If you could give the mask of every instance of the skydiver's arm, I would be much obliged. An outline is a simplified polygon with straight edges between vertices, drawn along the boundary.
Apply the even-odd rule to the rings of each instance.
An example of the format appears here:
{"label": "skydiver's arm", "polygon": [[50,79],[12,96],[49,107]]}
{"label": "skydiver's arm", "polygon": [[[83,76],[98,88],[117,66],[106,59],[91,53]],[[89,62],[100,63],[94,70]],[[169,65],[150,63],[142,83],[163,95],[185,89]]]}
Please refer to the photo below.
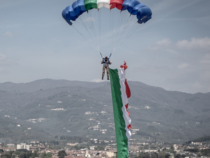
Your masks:
{"label": "skydiver's arm", "polygon": [[101,64],[103,64],[103,60],[102,59]]}
{"label": "skydiver's arm", "polygon": [[109,61],[110,66],[111,64],[113,63]]}

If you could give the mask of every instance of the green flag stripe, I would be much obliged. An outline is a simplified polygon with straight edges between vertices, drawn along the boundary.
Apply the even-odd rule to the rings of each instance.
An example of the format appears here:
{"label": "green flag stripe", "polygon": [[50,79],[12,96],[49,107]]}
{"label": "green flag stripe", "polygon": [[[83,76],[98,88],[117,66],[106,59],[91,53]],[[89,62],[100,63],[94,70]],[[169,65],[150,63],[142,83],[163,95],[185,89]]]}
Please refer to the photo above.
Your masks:
{"label": "green flag stripe", "polygon": [[128,150],[128,139],[126,135],[126,124],[123,116],[123,112],[122,110],[123,104],[121,96],[121,89],[119,77],[117,69],[110,69],[110,79],[111,89],[112,95],[113,109],[115,124],[115,129],[117,145],[117,150],[118,158],[128,158],[129,155]]}
{"label": "green flag stripe", "polygon": [[91,9],[96,8],[97,10],[97,0],[84,0],[84,4],[87,11]]}

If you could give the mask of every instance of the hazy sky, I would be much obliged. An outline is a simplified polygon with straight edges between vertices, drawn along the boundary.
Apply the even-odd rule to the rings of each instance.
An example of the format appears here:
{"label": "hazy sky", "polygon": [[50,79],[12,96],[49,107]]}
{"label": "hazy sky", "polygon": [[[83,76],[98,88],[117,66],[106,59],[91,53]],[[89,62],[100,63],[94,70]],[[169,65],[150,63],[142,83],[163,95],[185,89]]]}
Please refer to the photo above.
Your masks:
{"label": "hazy sky", "polygon": [[[149,85],[161,87],[168,90],[174,90],[192,93],[201,92],[210,92],[210,0],[142,0],[140,1],[150,7],[153,13],[152,19],[145,24],[141,25],[136,24],[133,29],[139,29],[116,49],[111,59],[112,63],[111,68],[118,68],[125,60],[128,66],[127,73],[128,80],[139,81]],[[101,58],[99,54],[86,40],[92,41],[90,36],[84,37],[78,33],[75,29],[80,24],[78,20],[74,23],[74,27],[68,25],[62,18],[61,13],[64,8],[72,4],[73,0],[0,0],[0,83],[11,81],[17,83],[28,82],[43,78],[89,81],[100,81],[102,71]],[[104,55],[109,55],[113,44],[112,40],[116,33],[105,28],[113,28],[106,20],[114,17],[107,13],[102,9],[100,14],[105,13],[104,15],[99,15],[104,23],[100,30],[101,42],[101,50]],[[97,14],[96,10],[92,19],[84,16],[83,18],[89,25],[88,20],[97,25]],[[119,15],[115,9],[111,13],[116,14],[115,18]],[[100,38],[97,34],[95,40]],[[85,28],[80,30],[85,32]]]}

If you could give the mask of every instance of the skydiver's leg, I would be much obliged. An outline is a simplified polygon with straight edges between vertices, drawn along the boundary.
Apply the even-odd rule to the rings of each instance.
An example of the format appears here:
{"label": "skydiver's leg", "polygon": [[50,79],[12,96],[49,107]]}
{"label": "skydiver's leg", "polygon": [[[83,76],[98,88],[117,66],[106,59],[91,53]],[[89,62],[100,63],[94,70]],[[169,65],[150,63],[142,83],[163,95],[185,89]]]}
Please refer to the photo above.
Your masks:
{"label": "skydiver's leg", "polygon": [[109,80],[109,67],[106,68],[107,74],[107,80]]}
{"label": "skydiver's leg", "polygon": [[105,67],[103,65],[102,72],[102,80],[103,80],[105,72]]}

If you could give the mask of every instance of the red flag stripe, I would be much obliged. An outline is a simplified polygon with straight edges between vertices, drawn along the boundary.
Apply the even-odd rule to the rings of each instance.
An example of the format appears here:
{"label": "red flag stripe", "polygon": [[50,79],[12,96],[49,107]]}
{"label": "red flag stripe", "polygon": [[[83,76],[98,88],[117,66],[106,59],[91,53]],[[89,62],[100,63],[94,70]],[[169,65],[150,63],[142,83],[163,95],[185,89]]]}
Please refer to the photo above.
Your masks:
{"label": "red flag stripe", "polygon": [[128,109],[128,104],[125,105],[126,109]]}
{"label": "red flag stripe", "polygon": [[128,110],[127,109],[127,113],[130,118],[130,114]]}
{"label": "red flag stripe", "polygon": [[129,130],[133,127],[129,124],[127,127]]}
{"label": "red flag stripe", "polygon": [[131,94],[131,92],[129,86],[127,82],[127,78],[125,81],[126,90],[127,98],[130,98]]}

